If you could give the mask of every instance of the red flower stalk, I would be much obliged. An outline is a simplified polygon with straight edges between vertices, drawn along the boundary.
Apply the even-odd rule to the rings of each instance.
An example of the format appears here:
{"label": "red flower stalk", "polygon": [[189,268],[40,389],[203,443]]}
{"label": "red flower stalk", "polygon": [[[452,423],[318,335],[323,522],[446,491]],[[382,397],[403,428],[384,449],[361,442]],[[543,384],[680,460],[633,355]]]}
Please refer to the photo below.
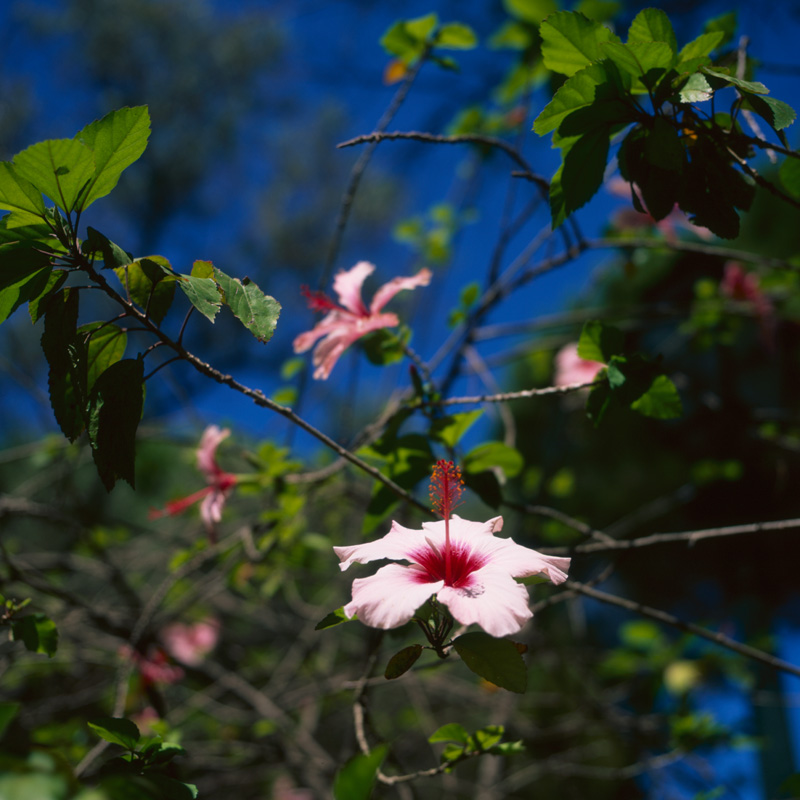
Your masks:
{"label": "red flower stalk", "polygon": [[450,461],[440,460],[434,465],[429,491],[433,510],[443,518],[445,522],[445,580],[448,585],[452,583],[451,549],[449,530],[449,523],[453,510],[463,502],[461,498],[464,483],[461,474],[461,470]]}

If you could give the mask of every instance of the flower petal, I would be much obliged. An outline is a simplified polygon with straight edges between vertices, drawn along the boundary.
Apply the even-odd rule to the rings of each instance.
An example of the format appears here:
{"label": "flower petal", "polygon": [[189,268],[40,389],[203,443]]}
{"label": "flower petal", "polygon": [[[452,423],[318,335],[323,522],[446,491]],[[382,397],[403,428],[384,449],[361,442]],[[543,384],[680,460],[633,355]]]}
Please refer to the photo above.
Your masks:
{"label": "flower petal", "polygon": [[368,312],[361,297],[361,290],[365,280],[375,269],[374,265],[365,261],[361,261],[349,270],[340,272],[334,277],[333,288],[339,298],[341,305],[353,313],[360,316],[367,316]]}
{"label": "flower petal", "polygon": [[196,452],[198,469],[205,474],[207,481],[212,482],[220,470],[216,463],[216,451],[220,443],[231,434],[229,429],[221,429],[216,425],[210,425],[203,432],[200,443]]}
{"label": "flower petal", "polygon": [[443,582],[423,583],[418,578],[420,572],[418,568],[392,564],[381,568],[373,576],[353,580],[352,599],[343,609],[346,616],[351,617],[357,614],[360,621],[371,627],[386,629],[396,628],[408,622],[419,607],[443,586]]}
{"label": "flower petal", "polygon": [[390,531],[383,538],[370,542],[349,546],[334,546],[334,551],[340,559],[340,569],[344,572],[352,563],[366,563],[376,560],[388,559],[393,560],[411,560],[410,554],[419,547],[426,545],[426,532],[406,528],[393,521]]}
{"label": "flower petal", "polygon": [[410,290],[422,286],[429,285],[432,273],[426,268],[422,268],[415,276],[405,277],[397,277],[380,287],[376,292],[370,305],[370,313],[373,314],[380,312],[385,305],[400,291],[405,290]]}
{"label": "flower petal", "polygon": [[470,584],[465,587],[456,588],[445,586],[437,592],[437,599],[448,607],[454,618],[464,625],[477,624],[492,636],[501,637],[518,632],[532,616],[528,603],[528,595],[525,587],[517,583],[505,572],[488,567],[472,573]]}

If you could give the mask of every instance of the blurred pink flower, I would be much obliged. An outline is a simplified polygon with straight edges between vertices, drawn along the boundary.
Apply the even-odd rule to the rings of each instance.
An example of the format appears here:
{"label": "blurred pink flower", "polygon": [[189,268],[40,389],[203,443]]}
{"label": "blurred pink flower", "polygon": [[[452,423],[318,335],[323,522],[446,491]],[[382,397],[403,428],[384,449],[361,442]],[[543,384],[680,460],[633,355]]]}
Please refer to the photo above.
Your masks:
{"label": "blurred pink flower", "polygon": [[212,617],[189,625],[174,623],[164,628],[160,634],[165,650],[176,660],[188,666],[199,666],[216,645],[219,638],[220,622]]}
{"label": "blurred pink flower", "polygon": [[316,368],[313,377],[326,380],[338,359],[346,349],[361,337],[373,331],[399,325],[399,320],[394,313],[381,313],[383,308],[399,291],[412,289],[430,284],[431,272],[427,269],[421,269],[414,277],[396,278],[381,286],[376,292],[368,309],[361,298],[361,289],[364,281],[375,269],[374,265],[362,260],[348,271],[340,271],[335,277],[333,287],[339,298],[339,306],[322,292],[310,292],[306,286],[303,290],[311,309],[329,312],[311,330],[296,336],[293,345],[295,353],[306,352],[321,338],[314,351],[312,362]]}
{"label": "blurred pink flower", "polygon": [[[671,212],[661,220],[657,221],[648,213],[642,213],[631,207],[620,209],[614,215],[612,220],[614,227],[622,229],[636,229],[654,227],[660,232],[669,243],[675,243],[678,238],[678,229],[682,228],[707,241],[713,238],[714,234],[707,228],[692,224],[685,213],[676,204]],[[609,181],[607,185],[608,190],[616,196],[630,199],[633,189],[642,207],[646,207],[639,191],[635,185],[630,184],[620,176],[616,176]]]}
{"label": "blurred pink flower", "polygon": [[200,513],[210,539],[214,541],[216,525],[221,519],[223,507],[238,479],[236,475],[223,471],[216,462],[216,451],[220,443],[231,434],[229,429],[221,429],[214,424],[205,429],[196,453],[198,469],[203,473],[208,486],[186,497],[169,502],[163,510],[151,509],[149,519],[155,519],[167,515],[178,515],[202,499]]}
{"label": "blurred pink flower", "polygon": [[773,303],[760,286],[759,276],[754,272],[746,272],[740,263],[735,261],[727,261],[724,267],[724,273],[720,286],[721,294],[731,300],[751,305],[762,332],[762,337],[768,347],[774,346],[774,340],[776,321]]}
{"label": "blurred pink flower", "polygon": [[492,536],[503,527],[502,517],[496,517],[486,522],[467,521],[454,515],[441,521],[423,523],[423,530],[406,529],[394,521],[389,533],[377,541],[352,546],[334,547],[343,571],[352,564],[384,559],[411,562],[407,565],[392,564],[382,567],[371,577],[354,579],[351,602],[344,607],[346,617],[356,616],[368,626],[385,629],[395,628],[408,622],[418,608],[434,594],[439,602],[447,606],[455,619],[465,625],[476,623],[492,636],[499,637],[518,632],[531,616],[526,588],[513,579],[541,573],[557,584],[566,580],[570,558],[546,556],[509,540]]}
{"label": "blurred pink flower", "polygon": [[125,644],[119,651],[121,656],[125,659],[132,661],[142,678],[142,682],[146,685],[159,684],[163,685],[176,683],[183,679],[185,673],[181,667],[169,663],[167,654],[160,648],[151,646],[145,654]]}
{"label": "blurred pink flower", "polygon": [[555,356],[555,373],[554,382],[556,386],[566,386],[574,384],[583,384],[593,382],[599,371],[606,366],[602,363],[581,358],[578,354],[578,343],[570,343],[561,348]]}

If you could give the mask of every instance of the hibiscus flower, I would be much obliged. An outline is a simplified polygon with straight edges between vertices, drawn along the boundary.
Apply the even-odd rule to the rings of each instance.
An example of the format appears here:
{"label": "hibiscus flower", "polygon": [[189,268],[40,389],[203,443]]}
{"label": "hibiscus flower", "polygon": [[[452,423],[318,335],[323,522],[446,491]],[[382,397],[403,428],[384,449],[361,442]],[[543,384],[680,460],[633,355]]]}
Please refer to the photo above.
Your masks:
{"label": "hibiscus flower", "polygon": [[[342,609],[348,618],[356,616],[368,626],[384,629],[399,627],[412,619],[418,608],[434,595],[462,625],[477,624],[492,636],[501,637],[518,632],[531,617],[526,587],[513,579],[542,574],[556,584],[566,581],[570,559],[544,555],[505,538],[495,538],[494,534],[502,529],[503,519],[498,516],[486,522],[468,521],[450,513],[460,492],[460,473],[450,462],[438,462],[431,490],[435,509],[443,514],[444,520],[422,523],[422,530],[407,529],[393,521],[390,533],[375,542],[333,548],[344,571],[352,564],[384,559],[406,561],[408,565],[392,564],[382,567],[371,577],[354,579],[351,602]],[[443,489],[449,495],[442,503],[438,493]]]}
{"label": "hibiscus flower", "polygon": [[189,625],[174,623],[161,630],[160,636],[166,651],[176,660],[185,665],[195,667],[201,664],[216,645],[219,637],[220,627],[220,622],[212,617]]}
{"label": "hibiscus flower", "polygon": [[747,272],[739,262],[733,261],[727,261],[724,267],[724,275],[719,287],[722,295],[731,300],[745,304],[750,305],[761,330],[763,343],[770,349],[774,348],[776,323],[775,311],[771,300],[761,288],[758,274],[754,272]]}
{"label": "hibiscus flower", "polygon": [[382,313],[383,307],[400,291],[428,285],[431,277],[429,269],[422,269],[415,276],[395,278],[382,286],[377,290],[368,309],[361,297],[361,289],[365,279],[375,270],[375,266],[362,260],[349,270],[339,272],[334,279],[333,288],[339,298],[339,305],[321,292],[310,292],[306,286],[303,290],[311,309],[329,312],[311,330],[297,336],[293,342],[294,352],[299,353],[307,351],[320,340],[314,351],[312,362],[316,369],[313,375],[314,379],[327,379],[338,359],[347,348],[360,338],[370,332],[399,325],[399,321],[395,313]]}
{"label": "hibiscus flower", "polygon": [[574,384],[592,383],[598,373],[605,365],[599,362],[584,359],[579,356],[577,342],[566,345],[559,350],[555,357],[555,376],[554,381],[556,386],[566,386]]}
{"label": "hibiscus flower", "polygon": [[167,515],[171,516],[178,515],[202,499],[200,513],[210,539],[213,541],[215,537],[216,523],[220,522],[224,505],[238,479],[236,475],[223,471],[216,462],[216,451],[220,443],[231,434],[229,429],[221,429],[214,424],[205,429],[196,453],[198,469],[203,473],[208,486],[188,496],[167,503],[163,510],[152,509],[148,518],[154,519]]}

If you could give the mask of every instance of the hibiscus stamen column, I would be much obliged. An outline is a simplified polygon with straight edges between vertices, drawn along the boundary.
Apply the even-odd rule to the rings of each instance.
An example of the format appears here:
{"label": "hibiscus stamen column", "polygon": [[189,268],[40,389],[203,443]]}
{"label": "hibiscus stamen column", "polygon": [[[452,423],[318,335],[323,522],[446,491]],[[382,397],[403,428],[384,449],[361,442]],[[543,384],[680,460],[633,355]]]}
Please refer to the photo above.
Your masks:
{"label": "hibiscus stamen column", "polygon": [[463,492],[463,480],[461,476],[461,470],[450,461],[440,460],[434,466],[429,491],[433,510],[445,520],[445,550],[444,554],[445,568],[445,585],[452,585],[452,570],[451,547],[449,529],[450,518],[453,511],[461,502],[461,496]]}

